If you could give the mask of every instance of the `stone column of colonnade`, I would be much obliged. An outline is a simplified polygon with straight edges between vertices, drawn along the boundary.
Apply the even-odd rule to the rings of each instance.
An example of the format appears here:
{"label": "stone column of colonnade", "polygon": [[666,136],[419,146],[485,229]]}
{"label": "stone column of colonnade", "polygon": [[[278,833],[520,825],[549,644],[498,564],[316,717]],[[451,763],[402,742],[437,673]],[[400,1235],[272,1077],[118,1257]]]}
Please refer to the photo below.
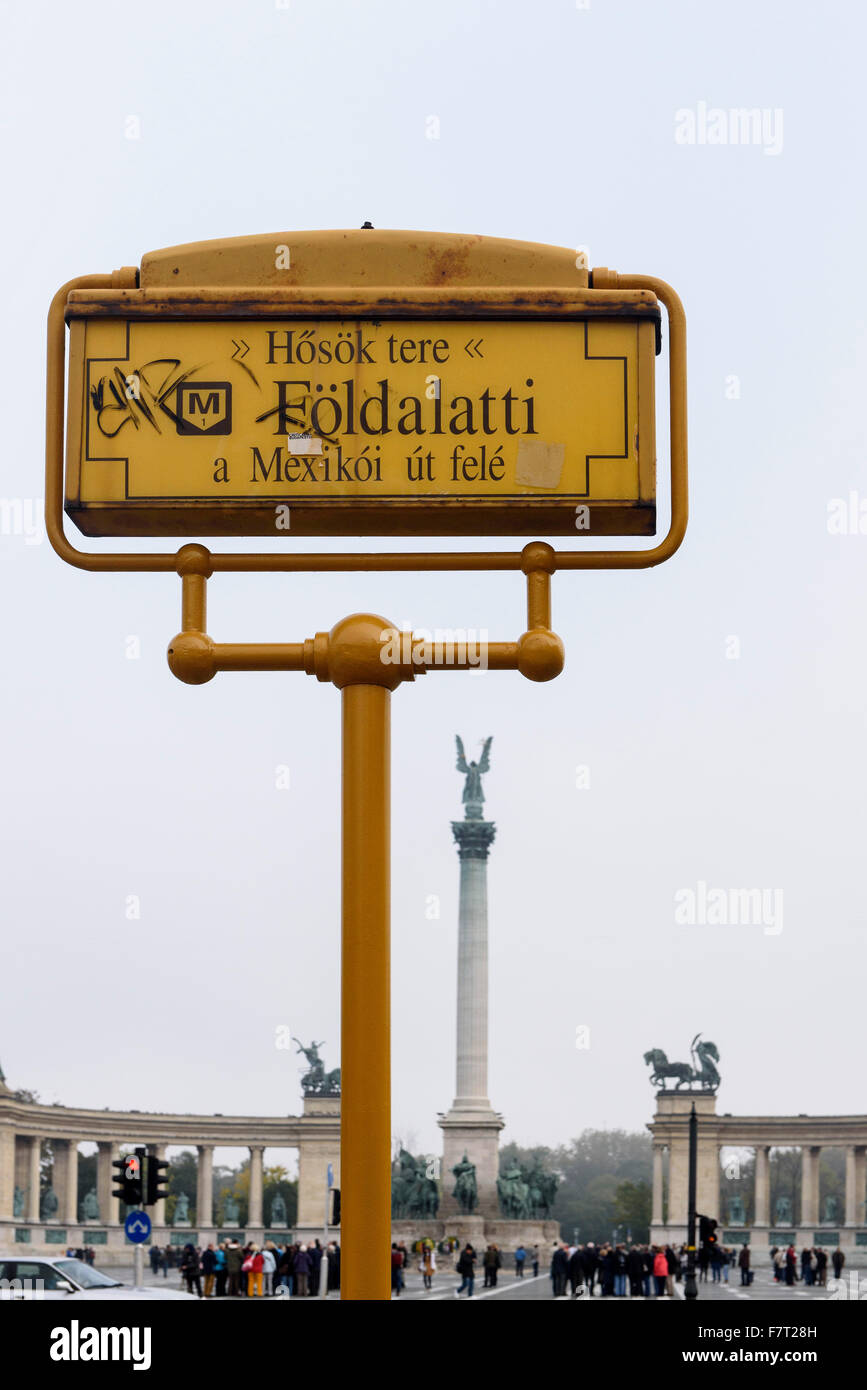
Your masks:
{"label": "stone column of colonnade", "polygon": [[654,1143],[652,1151],[653,1164],[652,1175],[652,1209],[651,1222],[654,1226],[663,1224],[663,1169],[664,1145]]}
{"label": "stone column of colonnade", "polygon": [[711,1147],[712,1157],[712,1164],[709,1176],[709,1210],[718,1221],[724,1222],[724,1215],[721,1206],[722,1144],[713,1143]]}
{"label": "stone column of colonnade", "polygon": [[248,1228],[264,1228],[263,1215],[263,1161],[264,1145],[252,1145],[250,1149],[250,1178],[248,1216]]}
{"label": "stone column of colonnade", "polygon": [[[152,1208],[152,1222],[155,1227],[163,1227],[166,1223],[166,1209],[165,1198],[161,1198]],[[163,1144],[153,1144],[148,1146],[148,1151],[156,1158],[162,1160],[166,1160],[167,1145]]]}
{"label": "stone column of colonnade", "polygon": [[14,1202],[14,1191],[16,1180],[16,1136],[14,1131],[5,1127],[0,1130],[0,1221],[9,1221],[13,1220]]}
{"label": "stone column of colonnade", "polygon": [[38,1136],[30,1136],[29,1141],[28,1168],[28,1186],[26,1198],[26,1211],[28,1221],[32,1223],[40,1221],[40,1175],[41,1141]]}
{"label": "stone column of colonnade", "polygon": [[74,1138],[53,1141],[53,1148],[55,1159],[55,1170],[53,1183],[58,1200],[57,1220],[67,1225],[78,1225],[78,1144]]}
{"label": "stone column of colonnade", "polygon": [[119,1199],[112,1196],[115,1174],[111,1162],[119,1156],[119,1144],[114,1141],[98,1141],[97,1173],[97,1192],[100,1220],[103,1224],[112,1225],[119,1223]]}
{"label": "stone column of colonnade", "polygon": [[754,1219],[752,1224],[756,1227],[769,1227],[770,1201],[770,1172],[769,1163],[770,1145],[760,1145],[755,1147]]}
{"label": "stone column of colonnade", "polygon": [[801,1149],[801,1202],[800,1223],[801,1227],[812,1227],[818,1224],[819,1212],[819,1159],[821,1151],[820,1147],[815,1145],[804,1145]]}
{"label": "stone column of colonnade", "polygon": [[213,1165],[214,1145],[203,1144],[198,1146],[196,1219],[198,1226],[208,1228],[213,1225]]}
{"label": "stone column of colonnade", "polygon": [[865,1167],[867,1167],[867,1150],[864,1146],[850,1145],[846,1148],[845,1186],[845,1226],[859,1226],[867,1224],[867,1213],[865,1199]]}

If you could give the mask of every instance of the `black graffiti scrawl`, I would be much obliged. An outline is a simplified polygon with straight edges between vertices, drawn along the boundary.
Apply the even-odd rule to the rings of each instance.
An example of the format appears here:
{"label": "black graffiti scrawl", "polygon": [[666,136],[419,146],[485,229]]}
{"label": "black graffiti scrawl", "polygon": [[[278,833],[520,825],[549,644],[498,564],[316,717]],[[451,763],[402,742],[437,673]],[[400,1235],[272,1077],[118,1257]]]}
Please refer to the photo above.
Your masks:
{"label": "black graffiti scrawl", "polygon": [[[117,366],[110,372],[103,375],[90,389],[90,397],[98,428],[105,437],[114,438],[129,423],[137,430],[147,424],[160,434],[160,411],[178,427],[178,390],[201,366],[181,370],[180,358],[157,358],[125,373]],[[217,383],[224,388],[227,383]]]}

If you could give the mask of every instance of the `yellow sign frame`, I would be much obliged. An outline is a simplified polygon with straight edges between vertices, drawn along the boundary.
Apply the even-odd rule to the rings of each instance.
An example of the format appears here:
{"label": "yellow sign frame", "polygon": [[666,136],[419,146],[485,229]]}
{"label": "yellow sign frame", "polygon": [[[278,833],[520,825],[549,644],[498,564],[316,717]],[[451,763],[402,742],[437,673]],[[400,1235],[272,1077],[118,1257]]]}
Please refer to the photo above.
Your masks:
{"label": "yellow sign frame", "polygon": [[[571,250],[489,238],[371,231],[323,232],[198,243],[148,254],[139,269],[129,267],[110,276],[83,276],[65,284],[52,301],[48,325],[46,467],[46,527],[53,547],[70,565],[94,571],[177,571],[177,553],[102,553],[79,550],[64,533],[64,385],[67,319],[87,317],[213,319],[334,317],[395,319],[544,320],[629,316],[663,303],[668,314],[669,336],[671,518],[668,533],[655,547],[638,550],[556,550],[555,569],[647,568],[668,559],[681,544],[687,525],[686,381],[685,315],[675,291],[655,277],[618,275],[605,269],[581,270]],[[212,571],[521,570],[522,551],[316,553],[288,551],[267,553],[211,553]],[[303,268],[290,274],[272,268],[275,250],[291,257],[293,245]],[[547,534],[542,507],[537,518],[512,534]],[[483,534],[478,507],[468,509],[467,534]],[[350,508],[344,532],[354,535]],[[209,534],[205,516],[197,534]],[[442,534],[433,525],[418,534]],[[169,535],[188,534],[167,526]],[[458,525],[450,533],[465,534]]]}

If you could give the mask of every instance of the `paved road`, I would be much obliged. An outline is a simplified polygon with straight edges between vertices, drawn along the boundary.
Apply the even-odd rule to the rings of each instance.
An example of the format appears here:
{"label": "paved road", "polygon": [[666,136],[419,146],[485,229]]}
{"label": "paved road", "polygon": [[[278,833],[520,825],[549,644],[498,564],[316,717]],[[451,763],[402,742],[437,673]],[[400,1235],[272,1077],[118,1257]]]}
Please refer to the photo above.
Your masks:
{"label": "paved road", "polygon": [[832,1294],[828,1287],[796,1285],[792,1287],[775,1283],[769,1272],[760,1268],[755,1274],[753,1284],[748,1287],[741,1287],[739,1270],[732,1282],[715,1284],[710,1280],[698,1283],[699,1299],[709,1299],[715,1301],[763,1301],[800,1302],[813,1299],[828,1300]]}
{"label": "paved road", "polygon": [[[762,1301],[799,1302],[812,1299],[826,1300],[831,1296],[828,1288],[796,1286],[792,1288],[776,1284],[768,1273],[761,1271],[756,1273],[754,1283],[748,1288],[740,1286],[738,1271],[737,1282],[715,1284],[711,1281],[698,1283],[698,1296],[700,1301]],[[542,1299],[553,1302],[550,1277],[541,1275],[535,1280],[529,1277],[517,1281],[511,1273],[507,1273],[493,1290],[484,1289],[477,1281],[475,1297],[501,1299]],[[402,1298],[432,1301],[447,1299],[453,1301],[457,1279],[449,1273],[437,1276],[434,1290],[428,1293],[418,1287],[418,1278],[408,1280],[408,1287]],[[678,1301],[683,1298],[683,1283],[675,1285],[676,1299],[663,1301]],[[593,1302],[609,1302],[622,1301],[611,1298],[601,1300],[597,1287]],[[644,1299],[626,1299],[622,1302],[644,1302]]]}
{"label": "paved road", "polygon": [[[710,1280],[698,1283],[699,1301],[755,1301],[802,1302],[813,1299],[826,1300],[831,1296],[828,1288],[777,1285],[766,1270],[761,1269],[756,1272],[754,1283],[748,1288],[740,1286],[738,1272],[733,1282],[715,1284]],[[474,1301],[484,1299],[509,1300],[552,1300],[550,1277],[541,1274],[535,1280],[530,1274],[519,1280],[508,1270],[494,1289],[483,1289],[480,1279],[476,1283]],[[433,1290],[424,1290],[420,1276],[414,1272],[407,1273],[407,1285],[399,1301],[456,1301],[453,1294],[459,1280],[452,1271],[442,1271],[435,1276]],[[177,1270],[169,1271],[168,1277],[154,1276],[146,1267],[144,1285],[177,1289],[182,1287]],[[122,1281],[132,1283],[134,1271],[130,1268],[112,1267],[111,1274]],[[662,1302],[677,1301],[683,1298],[683,1285],[675,1284],[676,1298]],[[643,1299],[626,1299],[622,1302],[645,1302]],[[594,1302],[600,1301],[597,1286]],[[468,1301],[465,1294],[460,1301]],[[620,1300],[606,1299],[606,1303]]]}

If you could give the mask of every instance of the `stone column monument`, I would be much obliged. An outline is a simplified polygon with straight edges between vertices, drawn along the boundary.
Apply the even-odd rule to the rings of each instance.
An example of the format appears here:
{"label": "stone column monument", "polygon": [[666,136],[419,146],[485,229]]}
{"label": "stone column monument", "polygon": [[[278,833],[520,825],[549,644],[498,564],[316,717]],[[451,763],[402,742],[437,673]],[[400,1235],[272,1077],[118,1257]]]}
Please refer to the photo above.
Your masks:
{"label": "stone column monument", "polygon": [[[493,1109],[487,1095],[488,1025],[487,858],[497,827],[483,818],[482,775],[489,770],[490,737],[485,741],[480,761],[467,763],[461,738],[457,737],[457,769],[466,776],[463,794],[465,819],[451,824],[460,859],[460,886],[457,987],[456,1093],[452,1106],[438,1121],[444,1133],[442,1216],[467,1215],[496,1218],[498,1214],[497,1178],[499,1133],[505,1122]],[[475,1169],[476,1202],[471,1212],[453,1194],[456,1183],[452,1170],[463,1165],[464,1157]]]}

